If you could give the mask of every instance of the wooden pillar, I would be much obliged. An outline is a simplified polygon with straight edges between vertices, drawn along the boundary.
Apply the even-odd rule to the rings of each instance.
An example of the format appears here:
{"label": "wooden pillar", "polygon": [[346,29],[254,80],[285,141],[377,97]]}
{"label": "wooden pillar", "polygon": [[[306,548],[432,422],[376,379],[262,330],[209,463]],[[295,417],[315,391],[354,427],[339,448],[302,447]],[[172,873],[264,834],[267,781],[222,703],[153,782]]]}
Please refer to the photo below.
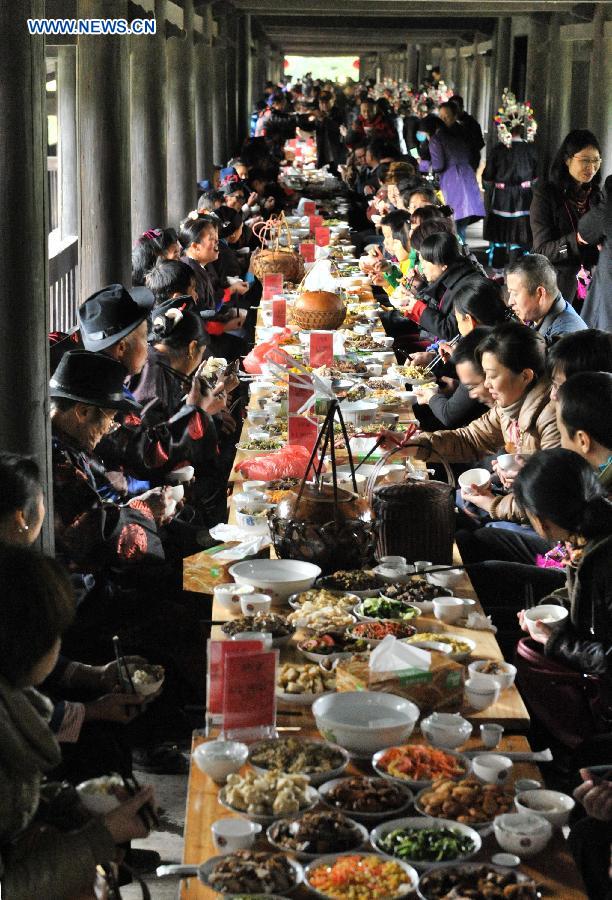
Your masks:
{"label": "wooden pillar", "polygon": [[76,97],[76,46],[63,45],[58,48],[57,90],[58,100],[58,127],[59,197],[60,212],[59,219],[61,238],[78,235],[78,185],[77,181],[78,169]]}
{"label": "wooden pillar", "polygon": [[497,20],[493,43],[491,93],[488,114],[489,120],[487,124],[488,135],[487,144],[487,154],[497,142],[497,130],[493,123],[493,119],[500,104],[503,91],[510,86],[511,66],[511,17],[504,17]]}
{"label": "wooden pillar", "polygon": [[238,19],[238,40],[236,56],[239,63],[238,70],[238,112],[237,135],[237,145],[240,147],[249,134],[250,116],[252,111],[253,101],[252,87],[253,73],[251,22],[251,17],[250,13],[245,13]]}
{"label": "wooden pillar", "polygon": [[51,483],[51,456],[47,393],[49,374],[48,332],[49,324],[49,293],[47,281],[47,202],[44,38],[28,35],[26,20],[44,16],[44,0],[22,0],[18,7],[7,3],[0,4],[0,107],[2,114],[0,129],[0,240],[3,246],[0,261],[0,295],[5,313],[0,335],[0,450],[33,456],[40,466],[47,510],[42,536],[42,549],[53,553],[53,519]]}
{"label": "wooden pillar", "polygon": [[167,189],[166,126],[166,100],[165,96],[166,80],[165,38],[166,0],[155,0],[155,16],[158,32],[154,35],[134,35],[130,37],[130,96],[131,104],[130,125],[132,238],[134,239],[150,227],[164,227],[167,223],[166,193]]}
{"label": "wooden pillar", "polygon": [[481,99],[483,72],[483,61],[478,51],[478,35],[474,35],[473,56],[471,70],[470,86],[469,111],[475,118],[479,119],[479,114]]}
{"label": "wooden pillar", "polygon": [[224,32],[219,21],[219,32],[212,51],[213,59],[213,102],[212,106],[213,126],[212,136],[213,144],[213,162],[217,165],[224,165],[228,158],[227,123],[227,92],[226,69],[226,55],[227,51]]}
{"label": "wooden pillar", "polygon": [[600,141],[602,156],[602,170],[604,178],[610,173],[612,164],[612,122],[608,106],[612,91],[612,10],[602,5],[596,7],[593,20],[593,38],[590,73],[588,125]]}
{"label": "wooden pillar", "polygon": [[[80,244],[79,251],[80,297],[82,303],[93,292],[110,283],[119,282],[129,285],[131,281],[130,140],[129,125],[129,40],[124,36],[94,35],[79,37],[77,70],[80,195]],[[77,18],[103,18],[108,15],[108,4],[103,0],[77,0]],[[128,0],[116,0],[113,15],[127,18]]]}
{"label": "wooden pillar", "polygon": [[193,51],[193,0],[185,0],[183,9],[184,25],[182,35],[169,37],[166,44],[167,80],[167,212],[168,224],[175,226],[196,206],[196,144]]}
{"label": "wooden pillar", "polygon": [[204,30],[203,39],[194,46],[195,64],[196,143],[196,171],[197,181],[212,177],[214,161],[213,156],[213,117],[214,85],[214,62],[212,45],[213,39],[213,20],[211,6],[207,5],[202,11],[204,22]]}
{"label": "wooden pillar", "polygon": [[406,60],[405,65],[406,81],[414,86],[416,85],[416,45],[408,44],[406,48],[405,55]]}

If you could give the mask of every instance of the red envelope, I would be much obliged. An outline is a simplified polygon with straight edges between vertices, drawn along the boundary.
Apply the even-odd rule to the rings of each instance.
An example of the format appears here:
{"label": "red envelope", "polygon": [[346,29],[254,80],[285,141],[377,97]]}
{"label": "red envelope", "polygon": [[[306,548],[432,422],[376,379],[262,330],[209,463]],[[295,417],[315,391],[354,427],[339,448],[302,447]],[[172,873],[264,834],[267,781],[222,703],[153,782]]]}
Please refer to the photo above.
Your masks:
{"label": "red envelope", "polygon": [[308,216],[312,216],[316,214],[316,205],[315,201],[305,201],[303,205],[303,215]]}
{"label": "red envelope", "polygon": [[313,235],[317,227],[323,226],[323,217],[319,215],[309,215],[309,223],[310,231]]}
{"label": "red envelope", "polygon": [[303,258],[305,262],[315,262],[315,244],[311,242],[307,242],[299,244],[299,251]]}
{"label": "red envelope", "polygon": [[283,287],[283,273],[275,273],[273,274],[265,274],[263,280],[263,299],[266,300],[271,299],[274,295],[282,293]]}
{"label": "red envelope", "polygon": [[324,226],[320,226],[315,228],[315,242],[317,246],[328,246],[330,242],[330,229]]}

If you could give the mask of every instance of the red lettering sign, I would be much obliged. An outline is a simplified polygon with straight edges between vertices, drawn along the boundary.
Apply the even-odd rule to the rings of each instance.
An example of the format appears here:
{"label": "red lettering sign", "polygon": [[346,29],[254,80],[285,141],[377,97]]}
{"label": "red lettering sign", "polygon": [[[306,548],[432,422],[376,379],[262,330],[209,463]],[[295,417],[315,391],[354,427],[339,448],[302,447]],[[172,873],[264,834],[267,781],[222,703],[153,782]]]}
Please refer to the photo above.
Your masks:
{"label": "red lettering sign", "polygon": [[329,331],[312,331],[310,335],[310,350],[309,363],[311,367],[316,368],[320,366],[331,366],[333,363],[333,332]]}
{"label": "red lettering sign", "polygon": [[330,229],[324,226],[320,226],[315,228],[315,242],[317,246],[328,246],[330,242]]}
{"label": "red lettering sign", "polygon": [[316,422],[302,415],[289,415],[288,422],[288,443],[291,445],[301,445],[307,448],[311,453],[316,442],[318,434],[318,426]]}
{"label": "red lettering sign", "polygon": [[299,251],[303,258],[305,262],[315,262],[315,244],[311,242],[307,242],[299,244]]}
{"label": "red lettering sign", "polygon": [[284,328],[286,325],[286,301],[283,297],[282,299],[274,299],[272,302],[272,322],[273,326],[279,326]]}
{"label": "red lettering sign", "polygon": [[239,729],[273,728],[275,724],[276,706],[275,692],[278,650],[263,652],[253,652],[227,656],[225,660],[223,708],[223,732]]}
{"label": "red lettering sign", "polygon": [[265,274],[263,280],[263,300],[270,300],[274,295],[282,293],[283,287],[283,273],[275,273],[273,274]]}
{"label": "red lettering sign", "polygon": [[316,214],[316,205],[315,201],[307,200],[309,201],[304,201],[303,206],[303,215],[308,216],[312,216]]}

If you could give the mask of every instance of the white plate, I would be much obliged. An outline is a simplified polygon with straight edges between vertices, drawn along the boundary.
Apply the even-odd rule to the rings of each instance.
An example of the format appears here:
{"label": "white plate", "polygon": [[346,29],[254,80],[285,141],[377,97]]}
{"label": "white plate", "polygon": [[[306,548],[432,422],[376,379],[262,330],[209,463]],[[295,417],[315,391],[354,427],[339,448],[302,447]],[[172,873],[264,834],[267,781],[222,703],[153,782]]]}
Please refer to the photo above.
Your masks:
{"label": "white plate", "polygon": [[[336,768],[331,770],[311,773],[291,773],[294,774],[304,774],[309,779],[310,783],[313,787],[317,787],[331,779],[336,779],[341,777],[345,771],[349,763],[350,759],[349,753],[343,748],[338,745],[329,742],[312,739],[305,739],[300,742],[306,744],[314,744],[319,745],[324,744],[338,753],[342,758],[343,762]],[[255,771],[264,774],[272,770],[255,764],[249,759],[249,763]],[[251,745],[250,750],[250,756],[260,745],[267,745],[273,742],[272,740],[264,740]]]}
{"label": "white plate", "polygon": [[[310,873],[321,866],[333,866],[336,861],[343,856],[348,856],[356,855],[355,852],[340,854],[331,854],[320,857],[311,863],[305,868],[304,875],[304,884],[312,894],[320,898],[326,899],[332,896],[319,891],[310,885],[308,878]],[[414,868],[398,859],[393,859],[404,871],[410,880],[410,885],[402,886],[402,890],[391,896],[386,898],[386,900],[395,900],[405,896],[410,895],[416,890],[419,881],[418,874]],[[358,855],[365,856],[381,856],[382,859],[388,859],[380,854],[364,851]]]}
{"label": "white plate", "polygon": [[[403,779],[390,774],[379,765],[380,760],[385,753],[391,748],[387,748],[379,751],[372,757],[372,766],[375,772],[381,777],[394,783],[411,789],[420,791],[428,787],[432,784],[433,779],[423,779],[417,780]],[[471,768],[469,760],[461,754],[444,748],[443,752],[457,759],[464,767],[465,771],[461,774],[456,776],[458,779],[467,777]],[[430,749],[442,749],[433,747]]]}
{"label": "white plate", "polygon": [[397,861],[403,861],[417,869],[431,868],[436,862],[410,859],[400,860],[394,855],[382,849],[378,842],[391,832],[402,828],[419,830],[428,829],[434,829],[438,830],[449,829],[468,837],[473,841],[474,848],[469,852],[449,861],[457,864],[469,860],[480,851],[482,844],[482,839],[479,833],[469,826],[450,820],[419,816],[391,820],[380,825],[373,829],[370,835],[371,844],[378,853]]}
{"label": "white plate", "polygon": [[[240,816],[263,825],[269,825],[279,819],[286,817],[286,812],[280,813],[276,815],[272,814],[256,814],[241,810],[230,804],[225,798],[227,787],[222,787],[219,791],[217,799],[222,806],[232,812]],[[306,791],[308,800],[308,804],[302,808],[295,814],[297,818],[304,813],[313,809],[319,803],[320,799],[318,791],[313,786],[307,786]]]}
{"label": "white plate", "polygon": [[[469,638],[446,632],[438,632],[440,637],[451,638],[455,640],[463,642],[469,645],[470,649],[466,652],[454,653],[451,648],[451,651],[448,656],[455,661],[464,661],[470,658],[471,655],[476,648],[476,642]],[[411,640],[408,642],[412,645],[420,646],[432,642],[422,642],[415,640]],[[426,633],[435,633],[435,627],[428,628]],[[444,641],[436,641],[436,643],[444,643]],[[431,647],[425,647],[425,649],[431,649]]]}
{"label": "white plate", "polygon": [[[266,837],[271,846],[280,852],[294,855],[299,860],[305,862],[313,861],[321,857],[321,853],[309,853],[301,851],[289,850],[274,841],[270,833],[279,822],[276,822],[269,826],[266,833]],[[355,852],[368,845],[369,837],[367,829],[361,824],[354,820],[347,817],[357,832],[355,848],[346,852]],[[287,821],[293,821],[293,818],[287,818]]]}

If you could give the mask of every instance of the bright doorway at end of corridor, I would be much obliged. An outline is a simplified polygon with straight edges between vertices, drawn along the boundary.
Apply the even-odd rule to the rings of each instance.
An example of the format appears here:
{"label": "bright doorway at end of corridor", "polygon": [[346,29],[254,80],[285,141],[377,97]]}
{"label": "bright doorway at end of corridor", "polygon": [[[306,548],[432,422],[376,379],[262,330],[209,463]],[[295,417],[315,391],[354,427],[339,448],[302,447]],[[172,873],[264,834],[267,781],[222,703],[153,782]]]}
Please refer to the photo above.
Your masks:
{"label": "bright doorway at end of corridor", "polygon": [[354,56],[340,56],[336,57],[328,56],[321,57],[311,56],[298,56],[290,55],[285,57],[284,76],[292,82],[298,81],[309,73],[316,79],[323,79],[343,83],[350,79],[358,80],[359,76],[359,59]]}

